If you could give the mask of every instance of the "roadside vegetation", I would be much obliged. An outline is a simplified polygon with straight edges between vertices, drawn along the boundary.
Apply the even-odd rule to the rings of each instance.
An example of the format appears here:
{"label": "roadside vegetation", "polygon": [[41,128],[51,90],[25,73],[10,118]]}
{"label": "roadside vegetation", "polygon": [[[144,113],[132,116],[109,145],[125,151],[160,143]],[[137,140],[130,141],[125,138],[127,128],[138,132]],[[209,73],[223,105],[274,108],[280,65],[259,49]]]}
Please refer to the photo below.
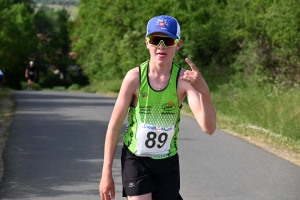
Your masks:
{"label": "roadside vegetation", "polygon": [[[212,98],[217,111],[217,125],[219,129],[223,130],[242,138],[260,147],[294,163],[300,166],[300,126],[299,122],[300,118],[300,91],[298,86],[294,86],[294,88],[282,90],[274,85],[270,84],[262,86],[259,81],[255,79],[251,81],[249,80],[242,86],[235,82],[221,85],[218,91],[211,91]],[[101,81],[76,90],[76,91],[100,93],[113,97],[117,97],[119,89],[122,83],[122,79]],[[186,102],[184,102],[182,113],[186,115],[193,116]]]}
{"label": "roadside vegetation", "polygon": [[4,88],[0,93],[0,144],[1,142],[0,146],[4,146],[3,141],[4,141],[8,138],[9,134],[9,126],[12,119],[13,105],[14,104],[13,102],[12,95],[9,89],[8,88]]}
{"label": "roadside vegetation", "polygon": [[[96,92],[118,91],[122,79],[127,71],[141,63],[149,57],[144,42],[147,21],[153,16],[163,14],[173,15],[179,20],[182,30],[183,47],[176,56],[175,61],[183,67],[188,67],[184,60],[188,56],[197,66],[210,87],[218,118],[218,128],[229,131],[249,140],[254,139],[276,148],[293,152],[293,161],[300,163],[300,86],[300,58],[298,54],[300,50],[300,23],[299,19],[300,9],[298,1],[294,0],[267,0],[263,1],[257,0],[196,1],[190,0],[182,2],[173,0],[152,2],[147,0],[142,4],[137,6],[134,2],[130,3],[118,0],[113,3],[107,0],[92,0],[80,2],[78,16],[75,20],[74,32],[71,34],[73,50],[78,56],[77,62],[81,65],[90,82],[89,86],[82,90]],[[99,14],[99,10],[106,10],[106,12]],[[185,113],[189,114],[191,112],[186,108]]]}
{"label": "roadside vegetation", "polygon": [[48,7],[45,1],[42,7],[37,7],[36,3],[31,0],[5,0],[0,2],[0,68],[4,74],[4,85],[13,89],[22,89],[26,88],[25,69],[29,66],[29,61],[33,61],[38,73],[36,83],[34,87],[35,90],[48,89],[59,86],[67,88],[73,84],[87,85],[87,79],[83,74],[81,69],[76,62],[76,57],[71,51],[71,43],[70,34],[74,23],[70,18],[70,13],[60,5],[61,9],[55,10]]}
{"label": "roadside vegetation", "polygon": [[14,101],[13,101],[11,93],[9,89],[9,88],[4,87],[3,90],[0,91],[0,178],[2,177],[3,173],[3,162],[2,158],[4,149],[6,144],[6,141],[9,136],[10,126],[12,119],[14,107]]}
{"label": "roadside vegetation", "polygon": [[[168,14],[176,17],[181,25],[183,46],[177,54],[174,61],[183,67],[187,68],[184,58],[189,57],[196,65],[209,85],[217,114],[218,128],[232,133],[249,141],[254,140],[271,146],[283,152],[293,152],[293,162],[300,164],[300,55],[300,8],[298,0],[244,0],[214,0],[210,1],[202,0],[197,1],[191,0],[182,1],[170,0],[155,1],[145,0],[141,5],[133,1],[114,0],[94,0],[74,2],[68,6],[79,6],[72,18],[63,1],[35,1],[25,0],[21,2],[14,0],[0,1],[0,27],[5,27],[0,30],[0,69],[5,73],[5,85],[14,89],[21,89],[25,87],[24,72],[29,60],[34,59],[38,67],[39,77],[35,90],[52,89],[58,91],[78,91],[104,93],[116,97],[126,72],[149,58],[144,39],[147,21],[155,15]],[[185,105],[184,113],[191,114]],[[61,5],[63,9],[56,9]]]}

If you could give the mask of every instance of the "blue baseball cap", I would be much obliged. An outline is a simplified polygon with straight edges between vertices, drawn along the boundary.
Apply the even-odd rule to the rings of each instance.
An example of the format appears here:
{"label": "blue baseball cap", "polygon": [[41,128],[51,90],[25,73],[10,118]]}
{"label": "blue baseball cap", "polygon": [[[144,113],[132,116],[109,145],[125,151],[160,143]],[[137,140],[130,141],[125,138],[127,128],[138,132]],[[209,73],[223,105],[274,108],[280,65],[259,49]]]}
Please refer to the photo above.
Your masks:
{"label": "blue baseball cap", "polygon": [[146,37],[153,33],[164,33],[176,39],[180,39],[180,26],[177,20],[173,17],[166,15],[160,15],[162,16],[157,16],[149,20],[149,21],[147,25],[147,30]]}

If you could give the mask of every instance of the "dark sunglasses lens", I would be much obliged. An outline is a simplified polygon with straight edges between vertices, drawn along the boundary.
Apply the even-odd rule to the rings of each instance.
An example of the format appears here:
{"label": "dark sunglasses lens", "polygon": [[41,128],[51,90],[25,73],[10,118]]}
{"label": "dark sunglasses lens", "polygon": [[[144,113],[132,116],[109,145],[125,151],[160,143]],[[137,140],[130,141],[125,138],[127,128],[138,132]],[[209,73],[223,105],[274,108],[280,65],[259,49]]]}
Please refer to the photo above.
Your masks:
{"label": "dark sunglasses lens", "polygon": [[175,44],[175,40],[172,38],[168,37],[164,37],[163,40],[165,45],[168,46],[174,46]]}
{"label": "dark sunglasses lens", "polygon": [[157,36],[151,36],[150,39],[150,43],[154,45],[158,45],[161,40],[161,37]]}
{"label": "dark sunglasses lens", "polygon": [[165,45],[168,46],[174,46],[175,44],[175,39],[174,39],[170,37],[165,37],[155,36],[151,36],[150,39],[150,44],[157,45],[159,44],[161,40],[163,40]]}

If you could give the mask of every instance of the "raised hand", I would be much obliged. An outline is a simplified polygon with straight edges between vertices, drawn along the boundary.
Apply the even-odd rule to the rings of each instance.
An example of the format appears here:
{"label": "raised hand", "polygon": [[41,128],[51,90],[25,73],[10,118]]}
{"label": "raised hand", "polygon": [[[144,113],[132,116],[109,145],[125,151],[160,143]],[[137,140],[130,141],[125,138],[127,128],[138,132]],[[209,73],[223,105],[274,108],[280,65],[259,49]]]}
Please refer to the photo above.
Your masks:
{"label": "raised hand", "polygon": [[187,82],[191,84],[192,87],[200,93],[204,93],[209,92],[208,86],[207,85],[200,72],[196,67],[192,61],[190,59],[186,58],[185,60],[189,65],[191,69],[192,70],[187,70],[185,71],[183,76],[180,77],[180,79]]}

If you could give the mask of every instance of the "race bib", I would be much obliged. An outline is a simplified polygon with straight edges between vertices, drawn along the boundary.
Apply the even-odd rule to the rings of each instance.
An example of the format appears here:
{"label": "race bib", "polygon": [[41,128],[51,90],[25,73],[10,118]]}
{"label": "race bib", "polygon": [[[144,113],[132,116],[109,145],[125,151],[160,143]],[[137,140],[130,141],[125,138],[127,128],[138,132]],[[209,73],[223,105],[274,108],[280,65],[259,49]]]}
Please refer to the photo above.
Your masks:
{"label": "race bib", "polygon": [[159,155],[164,155],[169,153],[171,140],[174,134],[174,126],[167,127],[163,127],[151,125],[149,124],[141,123],[137,129],[136,138],[136,155],[140,156]]}

